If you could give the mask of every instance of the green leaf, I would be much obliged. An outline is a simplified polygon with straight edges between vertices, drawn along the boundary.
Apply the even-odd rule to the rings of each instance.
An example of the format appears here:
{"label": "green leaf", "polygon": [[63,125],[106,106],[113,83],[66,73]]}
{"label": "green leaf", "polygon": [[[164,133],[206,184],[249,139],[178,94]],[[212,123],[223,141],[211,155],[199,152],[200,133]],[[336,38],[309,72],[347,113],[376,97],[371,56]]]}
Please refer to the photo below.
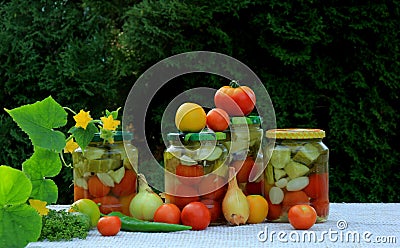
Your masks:
{"label": "green leaf", "polygon": [[112,115],[113,119],[116,120],[117,120],[118,116],[118,113],[121,108],[120,106],[117,110],[111,112],[108,110],[104,111],[106,112],[106,117],[109,117],[107,116]]}
{"label": "green leaf", "polygon": [[32,184],[33,190],[32,188],[31,198],[37,199],[43,201],[45,201],[50,204],[55,203],[57,202],[58,196],[58,188],[54,181],[50,179],[40,179],[36,180],[32,180]]}
{"label": "green leaf", "polygon": [[0,166],[0,173],[1,177],[0,184],[0,247],[25,247],[30,242],[37,241],[40,235],[42,225],[42,221],[40,216],[35,209],[28,205],[26,203],[32,191],[32,186],[30,181],[22,171],[6,166]]}
{"label": "green leaf", "polygon": [[82,127],[76,128],[78,127],[73,127],[68,131],[71,133],[72,133],[77,143],[81,148],[83,150],[85,149],[87,145],[91,142],[93,138],[95,133],[99,132],[95,124],[90,122],[87,126],[86,129],[80,128]]}
{"label": "green leaf", "polygon": [[31,180],[37,179],[41,179],[45,177],[53,177],[57,176],[60,172],[62,168],[62,164],[58,153],[45,149],[38,147],[34,147],[34,154],[27,160],[22,164],[23,171],[27,174]]}
{"label": "green leaf", "polygon": [[30,195],[32,190],[32,185],[30,181],[22,171],[12,168],[8,166],[0,166],[0,173],[1,177],[0,184],[0,210],[4,205],[22,204],[26,202]]}
{"label": "green leaf", "polygon": [[[0,247],[24,247],[30,242],[37,241],[40,235],[42,226],[42,220],[40,216],[35,209],[30,206],[26,204],[20,205],[15,205],[5,208],[0,208]],[[18,181],[14,182],[18,184]]]}
{"label": "green leaf", "polygon": [[53,128],[57,128],[66,125],[67,121],[67,112],[50,96],[43,100],[35,103],[26,105],[10,110],[6,110],[22,130],[27,133],[32,142],[33,145],[47,149],[61,152],[65,145],[65,136],[62,132],[53,130]]}

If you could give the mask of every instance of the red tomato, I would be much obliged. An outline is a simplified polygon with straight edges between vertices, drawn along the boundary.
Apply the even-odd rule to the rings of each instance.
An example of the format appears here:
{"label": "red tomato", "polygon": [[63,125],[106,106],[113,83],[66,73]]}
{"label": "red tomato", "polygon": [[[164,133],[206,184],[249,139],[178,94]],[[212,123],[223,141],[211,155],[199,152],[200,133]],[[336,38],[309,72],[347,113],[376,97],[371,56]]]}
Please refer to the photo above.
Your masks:
{"label": "red tomato", "polygon": [[268,198],[267,196],[268,207],[268,211],[267,220],[274,221],[272,220],[276,220],[281,216],[282,212],[282,208],[281,204],[272,204]]}
{"label": "red tomato", "polygon": [[117,234],[120,231],[121,227],[121,221],[119,217],[117,216],[105,216],[100,218],[97,224],[97,228],[101,235],[106,236],[113,236]]}
{"label": "red tomato", "polygon": [[102,197],[107,195],[110,191],[111,190],[109,186],[103,184],[99,178],[95,175],[93,176],[91,176],[88,180],[88,190],[91,195],[95,197]]}
{"label": "red tomato", "polygon": [[137,176],[135,172],[132,170],[126,170],[124,176],[120,182],[120,183],[113,185],[115,186],[111,189],[114,195],[115,194],[117,196],[126,196],[131,194],[136,193]]}
{"label": "red tomato", "polygon": [[222,177],[215,174],[207,174],[202,180],[199,185],[199,193],[201,196],[201,198],[208,199],[222,199],[227,189],[227,184],[226,180]]}
{"label": "red tomato", "polygon": [[202,166],[200,165],[195,165],[189,166],[179,164],[176,168],[176,175],[180,177],[177,178],[184,184],[189,185],[197,185],[202,179],[203,174],[204,176],[204,170]]}
{"label": "red tomato", "polygon": [[162,205],[158,208],[154,214],[154,222],[160,222],[172,224],[180,224],[180,218],[181,212],[179,208],[174,204],[170,203],[167,203]]}
{"label": "red tomato", "polygon": [[246,183],[245,190],[245,195],[261,195],[262,193],[262,186],[263,188],[261,181],[259,182],[250,182]]}
{"label": "red tomato", "polygon": [[211,222],[213,222],[217,220],[221,217],[222,217],[222,212],[221,203],[217,201],[210,199],[204,199],[200,201],[208,208],[208,209],[210,213],[211,218]]}
{"label": "red tomato", "polygon": [[219,131],[223,131],[227,129],[229,125],[229,116],[225,110],[218,108],[214,108],[207,113],[206,119],[206,123],[209,129],[211,129],[216,132]]}
{"label": "red tomato", "polygon": [[108,195],[109,196],[106,196],[98,198],[94,198],[93,201],[98,204],[100,204],[99,208],[101,213],[106,214],[108,214],[114,211],[121,212],[122,212],[121,204],[119,200],[116,197]]}
{"label": "red tomato", "polygon": [[181,218],[182,224],[187,225],[192,227],[192,230],[203,230],[207,228],[211,221],[211,217],[210,212],[206,206],[203,203],[199,202],[192,202],[188,204],[182,209],[181,216]]}
{"label": "red tomato", "polygon": [[297,205],[305,205],[309,204],[309,198],[305,192],[303,191],[287,191],[289,192],[285,192],[284,197],[282,204],[283,208],[283,211],[288,211],[292,206]]}
{"label": "red tomato", "polygon": [[196,189],[190,186],[182,184],[180,184],[175,187],[172,191],[172,195],[167,194],[165,199],[169,200],[169,202],[174,204],[178,206],[178,208],[183,209],[188,203],[193,202],[199,201],[200,199],[198,192]]}
{"label": "red tomato", "polygon": [[311,206],[314,207],[315,211],[316,211],[318,216],[320,217],[324,217],[328,216],[329,212],[329,200],[321,199],[314,199],[312,200],[311,201]]}
{"label": "red tomato", "polygon": [[246,160],[243,161],[243,160],[234,161],[232,165],[230,166],[234,167],[237,173],[236,177],[238,183],[244,183],[248,182],[248,179],[251,171],[255,162],[252,157],[247,157]]}
{"label": "red tomato", "polygon": [[308,205],[295,205],[289,209],[288,216],[289,221],[290,223],[295,229],[306,230],[312,227],[315,223],[317,218],[317,214],[314,208]]}
{"label": "red tomato", "polygon": [[328,173],[324,173],[320,174],[311,174],[309,177],[309,183],[307,186],[304,190],[305,193],[310,197],[314,199],[327,199],[328,197],[329,191],[328,182],[329,178],[328,177]]}
{"label": "red tomato", "polygon": [[256,102],[256,98],[255,94],[252,89],[247,86],[240,86],[235,82],[233,80],[230,86],[224,86],[219,89],[216,93],[214,97],[214,102],[217,108],[220,108],[224,110],[231,116],[245,116],[252,112],[254,108]]}

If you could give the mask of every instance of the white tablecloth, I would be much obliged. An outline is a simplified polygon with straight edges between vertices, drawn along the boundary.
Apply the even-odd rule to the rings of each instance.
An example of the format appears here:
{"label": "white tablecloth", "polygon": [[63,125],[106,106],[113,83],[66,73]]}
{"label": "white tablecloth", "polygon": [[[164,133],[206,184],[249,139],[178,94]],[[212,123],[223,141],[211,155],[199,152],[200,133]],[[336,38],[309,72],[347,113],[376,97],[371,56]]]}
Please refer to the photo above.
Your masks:
{"label": "white tablecloth", "polygon": [[210,227],[202,231],[187,231],[164,233],[120,232],[114,237],[103,237],[95,229],[90,231],[88,237],[84,240],[77,239],[66,242],[38,242],[30,243],[27,247],[33,248],[40,247],[72,247],[81,248],[86,247],[90,248],[97,247],[144,247],[148,248],[173,247],[286,247],[400,247],[400,203],[385,204],[381,203],[372,204],[356,203],[352,204],[340,203],[330,203],[330,215],[327,222],[314,225],[311,229],[304,231],[294,230],[289,223],[264,223],[252,225],[234,226],[220,226]]}

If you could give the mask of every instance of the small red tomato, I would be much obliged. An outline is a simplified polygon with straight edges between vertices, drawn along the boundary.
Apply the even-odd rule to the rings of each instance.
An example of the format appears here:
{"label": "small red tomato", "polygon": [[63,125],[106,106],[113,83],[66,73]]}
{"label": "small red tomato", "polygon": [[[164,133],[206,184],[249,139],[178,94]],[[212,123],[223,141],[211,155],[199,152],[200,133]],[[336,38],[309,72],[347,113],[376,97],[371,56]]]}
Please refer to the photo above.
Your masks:
{"label": "small red tomato", "polygon": [[329,180],[328,173],[323,173],[321,174],[311,174],[309,177],[309,183],[305,189],[304,190],[305,193],[310,197],[314,199],[328,199],[329,191]]}
{"label": "small red tomato", "polygon": [[176,168],[176,175],[180,177],[177,178],[184,184],[189,185],[197,185],[202,179],[203,174],[204,176],[204,170],[202,166],[200,165],[196,165],[188,166],[180,164]]}
{"label": "small red tomato", "polygon": [[171,203],[175,204],[178,208],[183,209],[187,204],[191,202],[195,202],[200,200],[199,195],[197,189],[194,188],[190,186],[184,184],[180,184],[178,185],[172,189],[172,195],[168,194],[166,194],[166,199]]}
{"label": "small red tomato", "polygon": [[289,209],[288,216],[289,221],[292,226],[296,229],[302,230],[306,230],[312,227],[315,223],[317,218],[317,214],[314,208],[308,205],[295,205]]}
{"label": "small red tomato", "polygon": [[312,199],[311,201],[311,205],[315,210],[316,211],[318,216],[320,217],[324,217],[328,216],[329,212],[329,200],[321,199]]}
{"label": "small red tomato", "polygon": [[274,221],[272,220],[277,220],[282,214],[282,208],[281,204],[272,204],[269,199],[269,197],[267,198],[268,206],[268,211],[267,220]]}
{"label": "small red tomato", "polygon": [[215,174],[207,174],[202,180],[199,185],[198,191],[201,196],[201,198],[219,200],[217,199],[222,199],[227,189],[227,181],[222,177]]}
{"label": "small red tomato", "polygon": [[245,116],[252,112],[254,108],[256,102],[256,98],[255,94],[253,90],[247,86],[240,86],[236,81],[232,81],[230,85],[221,87],[216,93],[214,97],[214,102],[216,107],[224,110],[231,116]]}
{"label": "small red tomato", "polygon": [[106,236],[113,236],[117,234],[120,231],[121,227],[121,221],[119,217],[117,216],[105,216],[100,218],[97,224],[97,228],[101,235]]}
{"label": "small red tomato", "polygon": [[172,224],[180,224],[180,218],[181,212],[179,208],[174,204],[170,203],[167,203],[162,205],[158,208],[154,214],[154,222],[160,222]]}
{"label": "small red tomato", "polygon": [[246,183],[245,190],[245,195],[261,195],[262,193],[262,185],[261,181],[259,182],[250,182]]}
{"label": "small red tomato", "polygon": [[243,160],[234,161],[232,165],[233,168],[234,166],[237,173],[236,177],[238,183],[244,183],[248,182],[248,179],[251,171],[255,162],[252,157],[247,157],[246,160],[243,161]]}
{"label": "small red tomato", "polygon": [[214,108],[207,113],[206,119],[206,123],[209,129],[211,129],[216,132],[219,131],[223,131],[227,129],[229,125],[229,117],[226,111],[222,109],[218,108]]}
{"label": "small red tomato", "polygon": [[211,222],[218,220],[219,218],[223,216],[222,213],[221,203],[217,201],[210,199],[202,199],[201,201],[208,209],[210,213],[211,218]]}
{"label": "small red tomato", "polygon": [[203,203],[199,202],[192,202],[188,204],[182,209],[181,216],[181,218],[182,224],[187,225],[192,227],[192,230],[203,230],[207,228],[211,221],[211,217],[210,212],[206,206]]}

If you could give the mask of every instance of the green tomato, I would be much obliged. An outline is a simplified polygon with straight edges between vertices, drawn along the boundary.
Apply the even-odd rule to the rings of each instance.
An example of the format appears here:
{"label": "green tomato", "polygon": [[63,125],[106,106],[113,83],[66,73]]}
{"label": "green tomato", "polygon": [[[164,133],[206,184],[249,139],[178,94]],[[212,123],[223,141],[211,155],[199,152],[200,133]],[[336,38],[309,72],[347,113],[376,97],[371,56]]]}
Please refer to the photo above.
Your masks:
{"label": "green tomato", "polygon": [[97,223],[100,218],[100,213],[99,206],[93,201],[89,199],[82,199],[75,201],[71,206],[68,212],[79,212],[87,215],[90,219],[90,226],[92,227],[96,227]]}

